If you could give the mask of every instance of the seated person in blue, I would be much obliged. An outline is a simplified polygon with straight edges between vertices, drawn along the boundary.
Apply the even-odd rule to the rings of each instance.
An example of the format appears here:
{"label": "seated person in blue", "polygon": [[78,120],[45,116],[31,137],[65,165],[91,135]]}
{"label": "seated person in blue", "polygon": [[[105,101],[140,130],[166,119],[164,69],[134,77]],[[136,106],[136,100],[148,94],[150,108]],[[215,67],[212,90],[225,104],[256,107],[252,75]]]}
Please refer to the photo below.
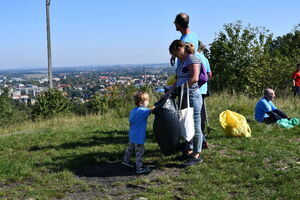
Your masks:
{"label": "seated person in blue", "polygon": [[275,96],[275,93],[273,89],[272,89],[269,88],[264,90],[264,97],[259,100],[256,105],[255,110],[255,118],[258,122],[270,124],[275,122],[279,120],[284,118],[288,118],[287,115],[278,109],[277,108],[272,102]]}

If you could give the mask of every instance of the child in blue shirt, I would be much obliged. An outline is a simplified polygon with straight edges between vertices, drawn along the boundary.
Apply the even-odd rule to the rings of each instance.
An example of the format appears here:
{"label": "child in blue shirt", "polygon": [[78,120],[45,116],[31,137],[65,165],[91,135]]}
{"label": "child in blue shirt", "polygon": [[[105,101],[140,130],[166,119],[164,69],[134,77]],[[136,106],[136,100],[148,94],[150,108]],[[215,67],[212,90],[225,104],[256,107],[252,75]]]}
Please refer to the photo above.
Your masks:
{"label": "child in blue shirt", "polygon": [[127,149],[126,148],[125,153],[122,164],[125,166],[133,168],[134,166],[135,165],[130,162],[130,157],[132,153],[135,153],[136,157],[136,173],[140,174],[149,172],[152,170],[148,167],[144,167],[142,161],[143,161],[144,149],[144,145],[146,138],[146,133],[147,121],[148,117],[153,109],[146,108],[149,104],[149,95],[148,93],[143,91],[138,91],[134,96],[134,100],[136,107],[131,110],[129,117],[130,130],[129,131],[129,145]]}

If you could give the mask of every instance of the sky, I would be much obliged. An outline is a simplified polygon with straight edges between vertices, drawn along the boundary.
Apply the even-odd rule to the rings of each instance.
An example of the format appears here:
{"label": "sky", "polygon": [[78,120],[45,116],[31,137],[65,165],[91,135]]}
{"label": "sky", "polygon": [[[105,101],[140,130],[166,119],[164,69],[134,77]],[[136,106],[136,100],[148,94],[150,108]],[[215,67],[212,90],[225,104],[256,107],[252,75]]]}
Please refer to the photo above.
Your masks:
{"label": "sky", "polygon": [[[208,46],[212,43],[218,33],[223,30],[223,25],[241,20],[245,26],[250,23],[252,27],[263,26],[276,36],[280,36],[292,31],[295,26],[300,22],[300,0],[234,0],[212,1],[190,0],[73,0],[51,0],[50,15],[52,50],[52,61],[53,67],[68,67],[92,65],[137,64],[168,63],[170,58],[168,47],[173,40],[180,38],[180,33],[176,31],[173,22],[177,14],[181,12],[189,14],[190,18],[190,27],[192,31],[197,33],[200,39]],[[36,67],[47,68],[46,4],[46,0],[0,0],[0,69],[31,68]]]}

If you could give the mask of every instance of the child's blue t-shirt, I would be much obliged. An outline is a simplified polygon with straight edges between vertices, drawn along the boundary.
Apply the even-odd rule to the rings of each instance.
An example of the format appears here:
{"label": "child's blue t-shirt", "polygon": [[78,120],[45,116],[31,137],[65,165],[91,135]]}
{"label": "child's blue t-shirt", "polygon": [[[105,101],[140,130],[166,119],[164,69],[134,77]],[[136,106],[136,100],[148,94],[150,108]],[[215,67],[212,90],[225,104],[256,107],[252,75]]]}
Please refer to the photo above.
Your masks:
{"label": "child's blue t-shirt", "polygon": [[131,110],[129,117],[130,130],[129,131],[129,141],[130,143],[139,144],[144,144],[146,139],[146,135],[147,119],[150,114],[150,109],[143,107],[135,107],[135,108]]}
{"label": "child's blue t-shirt", "polygon": [[276,109],[277,109],[275,105],[271,102],[273,101],[267,101],[267,99],[263,97],[263,98],[260,99],[257,103],[255,109],[255,119],[260,122],[263,122],[264,119],[268,117],[269,117],[269,115],[265,113]]}

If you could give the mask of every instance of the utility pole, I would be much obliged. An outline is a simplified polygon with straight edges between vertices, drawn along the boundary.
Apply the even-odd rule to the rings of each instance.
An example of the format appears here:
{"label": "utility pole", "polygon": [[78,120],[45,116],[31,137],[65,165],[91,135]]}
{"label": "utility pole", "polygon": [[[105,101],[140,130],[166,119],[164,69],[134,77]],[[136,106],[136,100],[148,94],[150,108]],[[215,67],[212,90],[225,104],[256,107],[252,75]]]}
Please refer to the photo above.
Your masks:
{"label": "utility pole", "polygon": [[49,11],[51,0],[46,0],[46,16],[47,32],[47,46],[48,62],[48,77],[49,89],[51,89],[53,88],[52,71],[52,66],[51,49],[51,45],[50,28],[50,17],[49,15],[50,11]]}
{"label": "utility pole", "polygon": [[143,68],[143,72],[144,78],[144,82],[146,85],[146,70],[144,65]]}

